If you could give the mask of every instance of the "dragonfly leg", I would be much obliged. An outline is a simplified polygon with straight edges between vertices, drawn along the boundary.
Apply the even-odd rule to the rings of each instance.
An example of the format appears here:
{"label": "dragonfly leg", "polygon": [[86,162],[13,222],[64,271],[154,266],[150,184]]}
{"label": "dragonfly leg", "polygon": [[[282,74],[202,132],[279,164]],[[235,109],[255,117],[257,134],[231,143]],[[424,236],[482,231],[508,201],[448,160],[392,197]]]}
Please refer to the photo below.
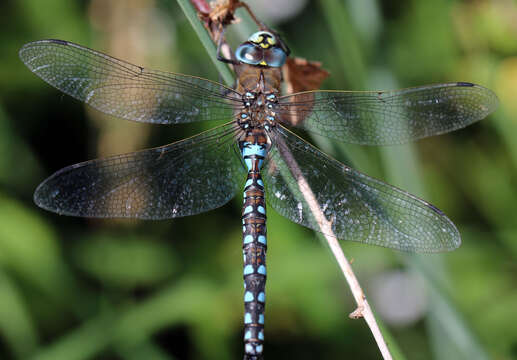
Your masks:
{"label": "dragonfly leg", "polygon": [[233,59],[229,59],[224,57],[221,51],[224,38],[224,34],[226,30],[226,26],[221,25],[221,29],[217,43],[217,50],[216,55],[218,60],[222,62],[227,63],[234,65],[239,65],[239,62]]}

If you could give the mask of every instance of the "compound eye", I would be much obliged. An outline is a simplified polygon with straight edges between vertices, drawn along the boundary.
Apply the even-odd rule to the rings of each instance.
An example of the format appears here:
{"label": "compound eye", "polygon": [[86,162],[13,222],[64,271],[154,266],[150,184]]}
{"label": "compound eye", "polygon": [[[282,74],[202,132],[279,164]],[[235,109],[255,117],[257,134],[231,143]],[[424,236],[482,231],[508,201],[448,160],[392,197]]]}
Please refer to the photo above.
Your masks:
{"label": "compound eye", "polygon": [[241,45],[236,49],[235,55],[238,61],[248,64],[253,65],[257,65],[262,61],[263,55],[263,50],[254,45],[250,43],[245,43]]}
{"label": "compound eye", "polygon": [[268,66],[273,67],[279,67],[283,66],[286,60],[287,56],[287,55],[284,50],[280,48],[274,47],[269,50],[264,52],[264,59]]}

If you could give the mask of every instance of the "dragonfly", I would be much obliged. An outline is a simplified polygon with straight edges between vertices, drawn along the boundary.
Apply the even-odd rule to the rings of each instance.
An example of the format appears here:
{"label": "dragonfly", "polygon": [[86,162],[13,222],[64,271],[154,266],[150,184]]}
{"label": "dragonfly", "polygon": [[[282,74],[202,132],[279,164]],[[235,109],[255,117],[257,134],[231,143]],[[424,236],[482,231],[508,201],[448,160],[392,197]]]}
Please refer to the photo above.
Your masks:
{"label": "dragonfly", "polygon": [[[42,208],[62,215],[101,218],[169,219],[202,213],[222,206],[243,190],[242,219],[244,296],[244,360],[263,359],[267,237],[266,224],[266,202],[280,214],[296,223],[341,239],[376,245],[407,252],[429,253],[455,250],[461,243],[459,232],[451,220],[435,206],[402,190],[370,177],[328,156],[292,132],[289,128],[296,128],[345,142],[367,145],[399,144],[460,129],[486,117],[497,108],[498,99],[491,90],[471,83],[457,82],[386,91],[332,91],[320,90],[281,95],[282,69],[290,51],[278,35],[271,31],[259,30],[237,48],[232,58],[222,60],[233,64],[237,79],[234,89],[200,77],[146,69],[67,41],[59,40],[43,40],[25,44],[19,52],[20,58],[32,72],[54,87],[104,113],[124,119],[155,124],[174,124],[213,120],[227,120],[224,124],[189,138],[163,146],[84,162],[66,167],[53,174],[37,187],[34,196],[35,203]],[[314,213],[314,205],[330,226],[323,228]]]}

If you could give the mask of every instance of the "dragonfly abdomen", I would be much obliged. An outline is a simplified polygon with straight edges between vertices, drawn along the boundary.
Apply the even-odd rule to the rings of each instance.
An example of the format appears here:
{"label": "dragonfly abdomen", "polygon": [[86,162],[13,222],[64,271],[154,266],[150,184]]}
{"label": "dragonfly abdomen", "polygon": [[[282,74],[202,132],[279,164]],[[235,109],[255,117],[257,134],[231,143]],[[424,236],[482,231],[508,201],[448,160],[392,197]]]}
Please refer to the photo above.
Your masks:
{"label": "dragonfly abdomen", "polygon": [[260,168],[267,154],[267,138],[262,130],[254,129],[248,131],[243,141],[239,144],[244,161],[248,169],[248,175],[244,190],[244,199],[242,216],[243,228],[243,248],[244,268],[243,272],[245,292],[244,297],[244,334],[245,360],[262,359],[264,333],[265,287],[266,279],[266,252],[267,248],[266,237],[266,210],[264,186],[260,172]]}

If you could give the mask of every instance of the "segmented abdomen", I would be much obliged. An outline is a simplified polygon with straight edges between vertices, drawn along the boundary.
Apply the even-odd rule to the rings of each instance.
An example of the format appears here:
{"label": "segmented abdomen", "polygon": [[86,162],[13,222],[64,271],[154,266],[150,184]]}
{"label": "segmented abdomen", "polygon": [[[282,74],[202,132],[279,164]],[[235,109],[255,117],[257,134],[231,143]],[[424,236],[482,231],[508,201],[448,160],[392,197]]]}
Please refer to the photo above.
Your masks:
{"label": "segmented abdomen", "polygon": [[244,281],[245,292],[244,297],[244,326],[245,360],[255,360],[262,359],[264,332],[265,291],[266,275],[266,208],[263,183],[260,172],[260,168],[267,154],[267,138],[262,129],[247,130],[246,137],[239,144],[243,158],[248,169],[248,175],[244,190],[244,200],[242,216],[243,228]]}

